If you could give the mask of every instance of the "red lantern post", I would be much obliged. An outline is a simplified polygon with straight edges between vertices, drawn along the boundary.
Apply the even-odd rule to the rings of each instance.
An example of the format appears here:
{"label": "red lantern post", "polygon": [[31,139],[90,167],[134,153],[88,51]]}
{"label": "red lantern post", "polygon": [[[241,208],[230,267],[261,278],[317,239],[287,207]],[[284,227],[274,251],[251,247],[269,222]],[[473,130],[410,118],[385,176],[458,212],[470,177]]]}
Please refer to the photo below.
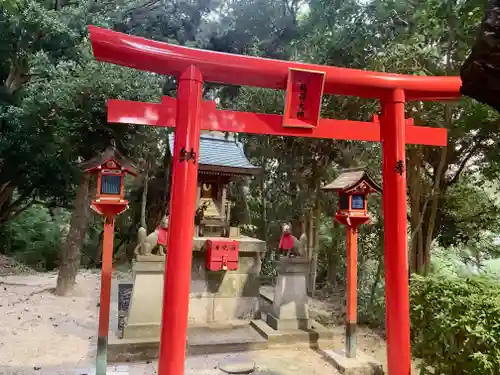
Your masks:
{"label": "red lantern post", "polygon": [[96,174],[97,180],[97,188],[96,197],[92,202],[91,208],[104,218],[104,233],[102,255],[101,280],[98,336],[96,366],[96,375],[106,375],[107,369],[107,349],[109,325],[113,249],[115,216],[126,210],[128,206],[128,201],[124,199],[124,183],[126,174],[137,175],[136,168],[113,147],[109,147],[103,153],[83,164],[84,172]]}
{"label": "red lantern post", "polygon": [[337,213],[335,217],[336,221],[346,226],[347,260],[346,317],[345,350],[347,357],[352,358],[356,357],[357,302],[357,281],[358,229],[360,225],[369,223],[372,219],[368,213],[368,208],[367,195],[374,192],[381,191],[380,187],[361,169],[354,169],[342,172],[332,183],[321,188],[324,190],[337,192],[339,196]]}

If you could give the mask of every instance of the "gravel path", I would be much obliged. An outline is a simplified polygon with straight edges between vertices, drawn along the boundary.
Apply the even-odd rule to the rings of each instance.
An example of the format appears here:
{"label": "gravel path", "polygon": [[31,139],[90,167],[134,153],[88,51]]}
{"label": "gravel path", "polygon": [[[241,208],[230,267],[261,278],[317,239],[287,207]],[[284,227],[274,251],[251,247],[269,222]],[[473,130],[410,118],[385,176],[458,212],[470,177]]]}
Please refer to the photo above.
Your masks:
{"label": "gravel path", "polygon": [[[73,295],[66,297],[55,297],[51,292],[55,286],[57,275],[53,273],[10,276],[0,277],[0,314],[2,321],[0,328],[0,375],[79,375],[89,373],[95,362],[97,324],[98,320],[99,274],[91,271],[82,271],[77,280],[77,287]],[[320,355],[310,350],[289,349],[190,357],[187,361],[186,375],[220,375],[217,365],[222,361],[255,361],[257,368],[256,375],[295,375],[299,372],[308,374],[339,375],[331,366],[323,361]],[[130,375],[152,375],[157,373],[157,363],[148,363],[126,364]],[[112,296],[111,323],[112,330],[117,327],[117,289],[115,285]]]}
{"label": "gravel path", "polygon": [[2,294],[0,301],[0,314],[2,321],[0,328],[0,374],[48,374],[46,375],[67,374],[68,366],[86,367],[95,355],[95,339],[98,311],[97,305],[99,281],[98,274],[85,272],[78,276],[78,285],[73,295],[68,297],[57,297],[51,293],[56,283],[57,274],[52,273],[17,276],[8,276],[0,278],[0,290]]}
{"label": "gravel path", "polygon": [[[57,275],[52,273],[0,276],[0,315],[2,319],[0,326],[0,375],[79,375],[88,373],[95,363],[96,339],[98,319],[99,273],[90,271],[82,271],[77,280],[77,287],[73,295],[66,297],[55,297],[50,291],[55,287]],[[255,374],[270,375],[296,375],[301,372],[305,374],[339,375],[332,367],[324,362],[318,354],[310,350],[296,350],[290,349],[191,357],[187,361],[186,375],[221,375],[216,365],[222,360],[253,361],[258,365]],[[384,340],[369,330],[360,327],[358,339],[359,349],[378,360],[385,365],[386,346]],[[130,375],[156,375],[157,363],[127,364]],[[117,329],[117,287],[115,278],[112,297],[110,329]],[[321,313],[331,310],[327,303],[315,300],[310,304]],[[343,347],[343,327],[333,327],[337,334],[337,347]],[[129,277],[120,273],[120,279]]]}

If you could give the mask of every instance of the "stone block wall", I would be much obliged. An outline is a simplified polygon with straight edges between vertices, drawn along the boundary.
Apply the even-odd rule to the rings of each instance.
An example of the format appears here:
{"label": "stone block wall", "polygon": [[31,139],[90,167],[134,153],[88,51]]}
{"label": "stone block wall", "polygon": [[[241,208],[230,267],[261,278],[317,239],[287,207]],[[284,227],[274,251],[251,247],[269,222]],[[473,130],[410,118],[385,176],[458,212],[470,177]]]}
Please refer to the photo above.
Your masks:
{"label": "stone block wall", "polygon": [[[238,269],[233,271],[222,271],[214,272],[206,269],[203,245],[208,238],[195,238],[193,253],[189,312],[188,321],[190,326],[204,325],[214,323],[222,325],[229,325],[235,321],[251,321],[259,312],[259,296],[261,260],[266,250],[264,241],[242,236],[239,240],[240,248]],[[130,305],[123,332],[123,338],[159,337],[163,294],[164,256],[138,256],[133,266],[134,278],[134,284]]]}
{"label": "stone block wall", "polygon": [[233,320],[249,320],[253,319],[258,310],[259,292],[260,283],[259,276],[261,265],[260,256],[256,253],[241,252],[239,259],[238,270],[213,272],[206,270],[204,252],[197,252],[193,258],[190,299],[189,320],[190,324],[203,324],[207,322],[222,323]]}

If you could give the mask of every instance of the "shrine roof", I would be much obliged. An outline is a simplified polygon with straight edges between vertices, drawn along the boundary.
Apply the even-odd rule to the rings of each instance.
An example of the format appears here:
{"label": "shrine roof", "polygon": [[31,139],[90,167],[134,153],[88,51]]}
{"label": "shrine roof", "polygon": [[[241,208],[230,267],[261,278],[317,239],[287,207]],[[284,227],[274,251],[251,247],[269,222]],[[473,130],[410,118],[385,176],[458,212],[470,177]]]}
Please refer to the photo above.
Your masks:
{"label": "shrine roof", "polygon": [[80,167],[86,172],[91,172],[96,169],[105,164],[107,161],[112,160],[117,163],[120,167],[124,168],[127,172],[135,176],[138,174],[137,168],[129,159],[124,156],[113,146],[109,146],[108,148],[94,157],[80,164]]}
{"label": "shrine roof", "polygon": [[329,190],[349,192],[349,190],[354,189],[364,181],[372,190],[380,192],[382,190],[377,183],[368,175],[364,169],[360,168],[352,168],[354,169],[343,170],[339,175],[334,181],[322,187],[322,190]]}
{"label": "shrine roof", "polygon": [[[199,162],[199,172],[217,173],[235,175],[252,175],[260,173],[261,168],[250,163],[244,153],[242,144],[231,138],[226,138],[222,136],[211,134],[201,134],[200,139]],[[169,139],[170,153],[173,153],[173,139]]]}

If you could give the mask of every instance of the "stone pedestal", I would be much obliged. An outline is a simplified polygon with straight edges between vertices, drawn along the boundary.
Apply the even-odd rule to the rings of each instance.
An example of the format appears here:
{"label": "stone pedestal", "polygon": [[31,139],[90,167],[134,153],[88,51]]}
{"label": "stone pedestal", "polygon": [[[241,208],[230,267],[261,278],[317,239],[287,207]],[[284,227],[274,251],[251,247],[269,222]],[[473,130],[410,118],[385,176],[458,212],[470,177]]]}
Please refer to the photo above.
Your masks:
{"label": "stone pedestal", "polygon": [[307,276],[310,264],[306,259],[300,258],[282,258],[277,264],[278,277],[274,292],[273,304],[271,312],[267,316],[267,324],[276,330],[307,330],[311,329],[311,321],[309,316],[309,312],[307,290]]}
{"label": "stone pedestal", "polygon": [[[245,321],[250,322],[258,311],[259,301],[259,275],[261,267],[261,259],[266,249],[263,241],[243,236],[238,238],[240,249],[238,270],[214,272],[208,271],[205,266],[205,253],[202,246],[209,237],[195,237],[194,241],[189,312],[188,318],[189,326],[204,326],[208,324],[230,325],[235,321]],[[138,256],[133,266],[134,284],[130,304],[123,331],[123,339],[159,339],[163,291],[163,279],[165,258],[161,256],[149,255],[151,256]]]}
{"label": "stone pedestal", "polygon": [[327,361],[331,363],[341,374],[346,375],[384,375],[383,365],[373,358],[361,352],[356,355],[356,358],[349,358],[347,357],[344,349],[340,350],[319,350],[319,351]]}

